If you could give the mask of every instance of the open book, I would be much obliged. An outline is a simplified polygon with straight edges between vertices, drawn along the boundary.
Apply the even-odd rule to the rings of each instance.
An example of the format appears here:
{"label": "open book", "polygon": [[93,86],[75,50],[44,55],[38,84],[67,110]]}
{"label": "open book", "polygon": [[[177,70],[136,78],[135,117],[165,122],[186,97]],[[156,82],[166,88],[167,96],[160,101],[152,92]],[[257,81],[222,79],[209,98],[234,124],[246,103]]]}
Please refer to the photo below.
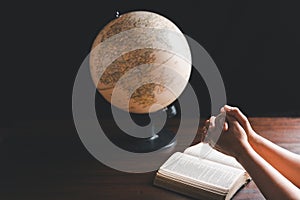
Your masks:
{"label": "open book", "polygon": [[240,164],[232,157],[219,152],[210,147],[208,144],[200,143],[186,149],[183,153],[179,152],[174,153],[159,169],[154,180],[154,185],[173,191],[198,199],[231,199],[234,194],[244,185],[250,181],[250,176]]}

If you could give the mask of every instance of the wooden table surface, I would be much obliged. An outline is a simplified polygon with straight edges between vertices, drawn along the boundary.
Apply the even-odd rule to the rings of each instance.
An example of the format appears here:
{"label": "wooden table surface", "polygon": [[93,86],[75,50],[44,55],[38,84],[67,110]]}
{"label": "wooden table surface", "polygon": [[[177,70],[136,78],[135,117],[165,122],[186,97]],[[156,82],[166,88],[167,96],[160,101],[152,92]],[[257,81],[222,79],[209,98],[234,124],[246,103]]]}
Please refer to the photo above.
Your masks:
{"label": "wooden table surface", "polygon": [[[62,199],[86,199],[90,200],[123,199],[160,199],[187,200],[191,198],[153,186],[152,183],[155,172],[136,174],[121,172],[110,168],[104,165],[90,155],[81,142],[72,121],[55,121],[51,120],[47,121],[24,121],[26,120],[12,123],[5,127],[0,127],[0,156],[1,160],[0,169],[0,199],[7,200],[14,199],[53,199],[57,200]],[[294,152],[300,153],[300,118],[250,118],[251,123],[256,131],[265,137],[285,148]],[[264,199],[264,198],[252,180],[248,185],[239,191],[234,197],[234,199]],[[194,142],[195,143],[199,142],[200,130]],[[203,121],[200,122],[199,130],[202,128]]]}

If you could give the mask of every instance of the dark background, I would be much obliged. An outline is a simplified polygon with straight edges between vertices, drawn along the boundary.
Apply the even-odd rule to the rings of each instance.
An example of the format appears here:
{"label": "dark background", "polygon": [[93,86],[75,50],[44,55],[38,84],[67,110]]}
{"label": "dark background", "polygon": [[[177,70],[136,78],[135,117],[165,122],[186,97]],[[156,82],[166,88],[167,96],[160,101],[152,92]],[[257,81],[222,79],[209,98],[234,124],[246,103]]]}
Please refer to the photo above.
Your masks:
{"label": "dark background", "polygon": [[[219,69],[225,84],[229,104],[238,106],[249,116],[285,116],[289,117],[300,116],[300,97],[298,89],[300,82],[299,77],[300,17],[298,1],[236,1],[222,0],[191,1],[163,0],[158,1],[144,0],[121,0],[99,1],[87,1],[58,2],[32,1],[12,1],[1,4],[0,20],[1,24],[0,35],[1,56],[0,137],[0,199],[111,199],[101,195],[107,189],[114,193],[132,195],[137,199],[146,198],[153,188],[149,187],[151,176],[130,175],[110,169],[99,162],[89,153],[80,140],[72,120],[72,89],[76,74],[82,62],[89,52],[94,38],[103,27],[114,18],[117,11],[121,13],[137,10],[153,11],[166,17],[172,21],[185,33],[200,43],[212,57]],[[192,73],[191,83],[199,97],[201,116],[210,116],[210,101],[205,84],[199,74]],[[109,104],[99,98],[98,109],[108,112]],[[139,179],[142,187],[135,187],[132,183],[137,184]],[[289,124],[284,119],[279,126]],[[147,192],[143,187],[151,188]],[[127,184],[124,190],[122,183]],[[132,181],[129,185],[127,180]]]}
{"label": "dark background", "polygon": [[[2,58],[5,62],[1,67],[4,72],[3,84],[5,93],[2,97],[2,121],[30,119],[72,119],[71,101],[73,83],[77,72],[83,60],[90,51],[91,44],[99,31],[110,21],[115,18],[116,11],[123,13],[136,10],[146,10],[155,12],[164,16],[171,20],[185,33],[200,43],[209,53],[219,68],[225,84],[227,94],[228,104],[237,106],[249,116],[300,116],[299,73],[299,49],[300,45],[299,6],[296,1],[196,1],[200,5],[195,5],[195,1],[160,1],[104,1],[88,2],[84,1],[68,3],[42,2],[12,2],[1,7],[3,11],[1,15],[2,27]],[[199,74],[192,74],[191,82],[200,100],[202,116],[210,115],[210,102],[207,90]]]}

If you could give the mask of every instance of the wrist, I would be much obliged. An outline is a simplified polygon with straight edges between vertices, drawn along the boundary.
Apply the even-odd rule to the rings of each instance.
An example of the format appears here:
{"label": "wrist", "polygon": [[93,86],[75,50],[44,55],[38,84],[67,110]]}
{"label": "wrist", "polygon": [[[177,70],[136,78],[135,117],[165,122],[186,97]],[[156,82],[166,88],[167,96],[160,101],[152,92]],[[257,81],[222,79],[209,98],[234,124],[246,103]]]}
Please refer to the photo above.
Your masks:
{"label": "wrist", "polygon": [[235,157],[238,162],[241,162],[244,158],[248,156],[249,154],[253,149],[249,143],[248,142],[244,142],[241,146],[240,150],[236,153],[234,157]]}
{"label": "wrist", "polygon": [[252,147],[258,139],[258,134],[252,129],[248,132],[247,137],[248,135],[248,141]]}

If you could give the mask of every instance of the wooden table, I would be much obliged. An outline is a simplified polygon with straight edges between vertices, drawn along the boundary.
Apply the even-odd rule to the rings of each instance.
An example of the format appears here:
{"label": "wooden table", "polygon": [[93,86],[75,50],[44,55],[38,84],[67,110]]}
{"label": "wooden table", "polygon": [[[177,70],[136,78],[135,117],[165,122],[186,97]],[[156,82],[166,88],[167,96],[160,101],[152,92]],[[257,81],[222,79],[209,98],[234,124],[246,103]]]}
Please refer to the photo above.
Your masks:
{"label": "wooden table", "polygon": [[[0,169],[0,199],[8,200],[13,199],[53,199],[57,200],[62,199],[87,199],[91,200],[114,199],[161,199],[186,200],[190,198],[162,189],[153,186],[152,183],[155,172],[139,174],[124,173],[110,168],[104,165],[91,156],[87,151],[81,142],[72,121],[43,121],[20,121],[12,123],[4,127],[0,127],[0,156],[1,160]],[[255,130],[265,137],[285,148],[294,152],[300,153],[300,118],[249,118]],[[234,199],[264,199],[264,198],[252,180],[248,185],[239,191],[234,197]],[[199,142],[200,130],[194,142],[195,143]],[[201,120],[199,130],[204,122]]]}

